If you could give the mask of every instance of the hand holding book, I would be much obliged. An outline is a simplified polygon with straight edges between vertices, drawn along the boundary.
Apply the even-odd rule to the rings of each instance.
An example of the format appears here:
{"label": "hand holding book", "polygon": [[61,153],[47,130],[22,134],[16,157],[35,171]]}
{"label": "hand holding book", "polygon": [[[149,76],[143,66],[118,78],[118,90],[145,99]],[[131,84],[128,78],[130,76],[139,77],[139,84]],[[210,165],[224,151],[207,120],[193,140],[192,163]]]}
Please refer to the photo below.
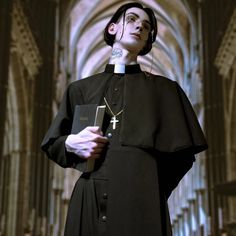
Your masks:
{"label": "hand holding book", "polygon": [[67,151],[72,152],[79,156],[81,158],[89,160],[90,159],[94,159],[99,158],[102,151],[107,142],[108,141],[106,137],[102,136],[102,132],[101,132],[99,127],[97,126],[89,126],[84,129],[78,133],[69,135],[65,142]]}
{"label": "hand holding book", "polygon": [[80,162],[76,165],[76,169],[82,172],[89,172],[93,171],[96,158],[99,158],[102,152],[108,141],[108,139],[103,136],[101,129],[103,121],[105,110],[106,106],[98,106],[94,104],[87,105],[76,105],[75,110],[73,121],[71,133],[67,138],[65,144],[67,151],[75,153],[78,157],[84,159],[84,162]]}

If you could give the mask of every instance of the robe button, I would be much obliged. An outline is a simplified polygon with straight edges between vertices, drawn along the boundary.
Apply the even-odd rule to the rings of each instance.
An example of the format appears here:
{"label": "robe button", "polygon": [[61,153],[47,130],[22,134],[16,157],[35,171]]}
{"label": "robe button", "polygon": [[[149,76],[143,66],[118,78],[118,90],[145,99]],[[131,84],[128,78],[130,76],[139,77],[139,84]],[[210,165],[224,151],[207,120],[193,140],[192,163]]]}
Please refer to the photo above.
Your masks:
{"label": "robe button", "polygon": [[103,194],[103,199],[107,199],[108,198],[108,194],[106,193]]}
{"label": "robe button", "polygon": [[108,133],[107,136],[109,138],[113,137],[112,136],[112,133]]}
{"label": "robe button", "polygon": [[105,216],[106,215],[102,216],[102,221],[105,222],[107,221],[107,217]]}

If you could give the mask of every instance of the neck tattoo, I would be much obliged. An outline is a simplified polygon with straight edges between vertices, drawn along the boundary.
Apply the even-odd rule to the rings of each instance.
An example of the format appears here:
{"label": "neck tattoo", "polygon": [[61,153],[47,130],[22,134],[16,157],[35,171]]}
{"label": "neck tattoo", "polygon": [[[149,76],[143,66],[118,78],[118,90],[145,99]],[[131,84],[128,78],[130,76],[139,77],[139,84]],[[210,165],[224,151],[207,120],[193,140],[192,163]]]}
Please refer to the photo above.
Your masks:
{"label": "neck tattoo", "polygon": [[112,51],[112,56],[113,58],[122,57],[123,54],[122,49],[116,48],[115,47]]}

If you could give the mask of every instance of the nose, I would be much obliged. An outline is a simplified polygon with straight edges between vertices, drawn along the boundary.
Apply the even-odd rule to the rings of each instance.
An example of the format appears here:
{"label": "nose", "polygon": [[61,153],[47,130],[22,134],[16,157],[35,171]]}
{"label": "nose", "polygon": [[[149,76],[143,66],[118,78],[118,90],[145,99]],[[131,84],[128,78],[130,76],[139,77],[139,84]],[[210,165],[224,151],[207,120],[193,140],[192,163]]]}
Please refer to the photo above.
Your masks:
{"label": "nose", "polygon": [[138,30],[143,31],[143,26],[142,22],[138,21],[136,24],[136,29],[140,29]]}

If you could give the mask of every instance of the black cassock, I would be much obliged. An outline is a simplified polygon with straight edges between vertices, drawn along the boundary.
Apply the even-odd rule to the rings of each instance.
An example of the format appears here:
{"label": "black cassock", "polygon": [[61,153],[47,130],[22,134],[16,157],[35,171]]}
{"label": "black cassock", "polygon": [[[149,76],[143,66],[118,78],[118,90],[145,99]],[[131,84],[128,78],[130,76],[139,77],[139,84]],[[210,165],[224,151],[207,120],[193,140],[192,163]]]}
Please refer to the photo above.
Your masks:
{"label": "black cassock", "polygon": [[195,114],[185,94],[177,83],[161,76],[154,75],[141,71],[139,65],[126,65],[125,74],[114,74],[114,65],[107,65],[104,72],[72,83],[68,87],[63,98],[57,115],[44,138],[41,148],[47,153],[48,157],[61,166],[75,168],[76,164],[84,161],[75,155],[67,152],[64,144],[67,137],[70,133],[75,106],[85,104],[104,104],[105,96],[114,114],[123,109],[122,113],[116,117],[119,121],[115,130],[110,122],[111,114],[107,108],[102,132],[109,138],[109,144],[101,158],[96,160],[95,171],[90,174],[84,173],[77,182],[73,191],[69,206],[65,231],[65,235],[72,236],[133,236],[166,236],[172,235],[167,203],[168,198],[172,191],[190,168],[195,160],[194,154],[205,150],[207,146],[205,139]]}

